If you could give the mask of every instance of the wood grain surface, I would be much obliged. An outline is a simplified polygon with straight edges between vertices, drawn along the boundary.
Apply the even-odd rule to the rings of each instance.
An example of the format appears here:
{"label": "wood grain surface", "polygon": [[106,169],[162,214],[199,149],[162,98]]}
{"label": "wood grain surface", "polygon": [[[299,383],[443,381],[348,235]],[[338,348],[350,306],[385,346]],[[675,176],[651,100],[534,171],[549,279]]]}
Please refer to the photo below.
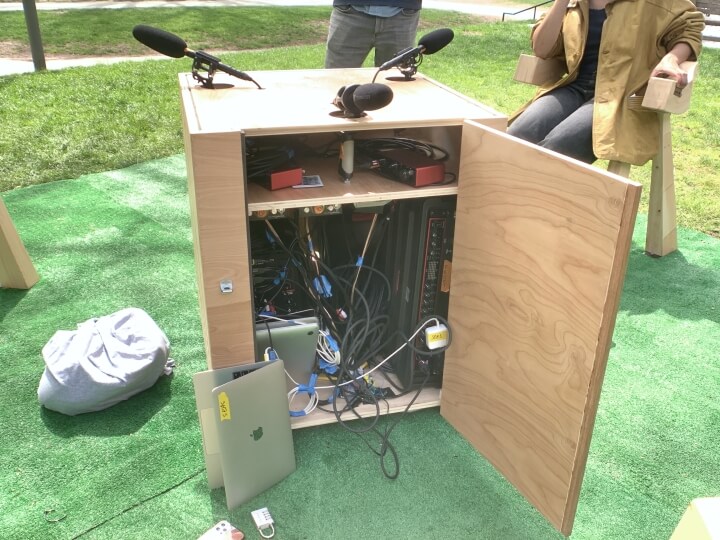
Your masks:
{"label": "wood grain surface", "polygon": [[446,356],[441,413],[565,535],[571,530],[615,319],[641,186],[475,124],[464,128],[462,146],[449,319],[453,333],[452,345]]}

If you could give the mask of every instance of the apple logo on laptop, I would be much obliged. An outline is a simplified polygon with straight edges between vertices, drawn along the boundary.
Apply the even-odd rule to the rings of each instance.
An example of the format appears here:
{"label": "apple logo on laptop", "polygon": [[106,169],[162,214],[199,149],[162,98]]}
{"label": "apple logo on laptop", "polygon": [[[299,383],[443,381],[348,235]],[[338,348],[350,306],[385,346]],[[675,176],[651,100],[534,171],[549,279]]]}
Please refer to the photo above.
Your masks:
{"label": "apple logo on laptop", "polygon": [[251,436],[253,440],[258,441],[263,435],[263,429],[262,427],[258,427],[258,428],[252,431]]}

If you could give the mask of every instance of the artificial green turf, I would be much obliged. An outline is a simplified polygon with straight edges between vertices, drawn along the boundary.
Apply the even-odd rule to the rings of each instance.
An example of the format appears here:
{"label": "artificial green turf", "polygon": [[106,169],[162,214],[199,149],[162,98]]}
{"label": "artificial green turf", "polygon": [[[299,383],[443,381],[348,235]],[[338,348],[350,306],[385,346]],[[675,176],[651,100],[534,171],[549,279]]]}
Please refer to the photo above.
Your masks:
{"label": "artificial green turf", "polygon": [[[278,539],[384,538],[403,539],[554,539],[562,537],[451,428],[435,409],[408,414],[391,435],[402,465],[398,480],[384,478],[377,458],[357,437],[334,425],[295,431],[298,470],[282,482],[231,513],[225,509],[223,490],[208,491],[190,376],[205,366],[197,302],[183,156],[178,155],[118,170],[1,193],[42,280],[28,291],[0,290],[0,411],[0,453],[4,475],[0,479],[0,538],[195,538],[220,519],[228,519],[256,539],[249,511],[268,505],[276,521]],[[720,240],[691,231],[679,230],[680,251],[657,260],[643,255],[645,216],[638,221],[572,539],[667,539],[692,498],[718,494],[720,459],[715,445],[720,424],[720,305]],[[168,335],[178,367],[172,378],[162,378],[153,388],[105,411],[70,418],[39,408],[35,391],[44,365],[39,351],[57,329],[72,329],[76,323],[129,306],[143,307]]]}

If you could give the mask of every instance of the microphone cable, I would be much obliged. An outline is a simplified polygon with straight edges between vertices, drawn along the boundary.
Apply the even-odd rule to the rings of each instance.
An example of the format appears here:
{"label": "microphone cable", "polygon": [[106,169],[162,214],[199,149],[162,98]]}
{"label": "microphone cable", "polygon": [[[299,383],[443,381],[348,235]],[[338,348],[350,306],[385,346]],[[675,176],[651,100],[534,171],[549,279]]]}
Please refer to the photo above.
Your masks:
{"label": "microphone cable", "polygon": [[[324,261],[329,257],[325,227],[332,227],[332,220],[313,220],[318,228],[301,232],[297,224],[290,222],[295,235],[292,241],[282,239],[275,227],[266,220],[269,233],[297,265],[305,287],[322,312],[336,323],[333,337],[339,345],[339,351],[325,350],[326,360],[336,361],[337,373],[328,376],[331,382],[330,386],[317,386],[311,381],[312,393],[300,385],[287,396],[291,401],[299,393],[308,393],[310,399],[304,407],[293,413],[300,416],[316,409],[327,410],[323,405],[329,404],[338,424],[344,429],[360,437],[379,459],[383,474],[390,479],[398,478],[400,470],[400,458],[397,450],[391,441],[391,434],[410,410],[426,386],[431,371],[423,369],[424,379],[416,388],[404,389],[404,394],[414,394],[399,416],[387,416],[384,428],[380,423],[384,402],[387,414],[390,408],[389,399],[397,396],[390,387],[378,388],[372,378],[372,371],[380,370],[402,349],[407,347],[416,352],[429,355],[442,353],[448,346],[429,351],[421,350],[418,335],[433,322],[437,324],[441,317],[429,317],[420,322],[412,335],[407,338],[398,333],[404,340],[395,351],[379,362],[373,361],[392,340],[393,336],[385,337],[385,330],[389,317],[386,311],[391,289],[389,279],[384,273],[370,265],[347,264],[331,268]],[[318,274],[325,275],[332,285],[335,301],[349,310],[347,320],[340,321],[331,316],[324,298],[314,290],[311,277]],[[373,238],[378,233],[380,221],[368,232],[363,245],[363,253],[369,253]],[[321,402],[316,392],[323,389],[331,391],[329,400]],[[359,405],[370,406],[369,416],[362,417],[357,409]],[[315,238],[319,245],[314,246],[303,238]],[[375,364],[370,370],[361,367],[369,363]],[[370,280],[381,282],[371,287]],[[349,423],[348,411],[355,420]],[[352,298],[352,303],[344,304]]]}
{"label": "microphone cable", "polygon": [[295,156],[295,152],[293,148],[284,145],[272,146],[264,146],[260,145],[253,139],[249,139],[246,143],[246,171],[248,180],[263,180],[271,173],[279,169],[292,163]]}
{"label": "microphone cable", "polygon": [[[399,455],[389,439],[390,435],[400,422],[407,414],[425,387],[430,375],[430,371],[426,369],[424,379],[418,386],[414,395],[398,417],[382,431],[377,427],[381,415],[378,397],[365,385],[361,383],[355,388],[355,392],[351,399],[346,401],[346,405],[341,411],[337,407],[337,399],[332,400],[333,410],[337,423],[350,432],[360,437],[365,443],[380,459],[380,465],[384,475],[390,479],[396,479],[400,471],[400,464]],[[431,316],[423,319],[418,325],[414,333],[399,347],[390,355],[372,369],[361,375],[343,383],[339,382],[348,371],[347,363],[341,363],[341,370],[333,392],[333,398],[339,397],[338,388],[359,380],[366,381],[367,377],[375,370],[379,368],[404,347],[408,347],[414,350],[418,350],[412,343],[416,336],[431,322],[447,322],[441,317]],[[373,415],[369,425],[361,429],[354,429],[340,416],[349,409],[354,414],[357,420],[365,419],[356,411],[357,401],[375,406],[375,415]],[[363,434],[370,432],[376,434],[380,439],[380,450],[375,449]],[[429,351],[428,355],[437,355],[445,352],[451,343],[449,325],[447,325],[449,337],[446,345],[435,350]],[[394,472],[389,472],[386,463],[386,457],[389,452],[395,464]],[[386,418],[389,413],[389,405],[386,398],[382,398],[387,406]]]}
{"label": "microphone cable", "polygon": [[357,149],[371,155],[394,149],[407,149],[424,155],[427,157],[440,162],[446,161],[449,157],[448,151],[434,144],[422,141],[400,137],[390,137],[386,138],[380,137],[381,138],[363,139],[358,139],[356,142]]}
{"label": "microphone cable", "polygon": [[[378,171],[382,166],[385,153],[394,150],[408,150],[419,154],[439,163],[449,160],[449,152],[445,149],[432,143],[401,137],[382,138],[360,139],[356,141],[355,145],[358,155],[355,160],[355,169],[363,168],[383,174]],[[433,185],[444,185],[454,182],[457,174],[445,171],[443,181]]]}

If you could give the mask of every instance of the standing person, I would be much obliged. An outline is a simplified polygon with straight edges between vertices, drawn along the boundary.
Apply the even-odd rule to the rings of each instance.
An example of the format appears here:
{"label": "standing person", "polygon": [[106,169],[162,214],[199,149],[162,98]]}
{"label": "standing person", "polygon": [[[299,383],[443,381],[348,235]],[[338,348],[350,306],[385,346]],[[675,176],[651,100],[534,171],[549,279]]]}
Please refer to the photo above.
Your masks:
{"label": "standing person", "polygon": [[374,64],[377,68],[386,61],[391,59],[401,50],[415,45],[416,33],[419,19],[422,0],[334,0],[329,26],[325,64],[325,68],[348,68],[361,67],[371,50],[375,49]]}
{"label": "standing person", "polygon": [[673,78],[681,88],[687,84],[687,75],[679,65],[686,60],[696,60],[700,52],[705,18],[689,0],[557,0],[531,29],[532,50],[539,58],[560,58],[566,63],[568,76],[542,87],[533,99],[510,118],[509,134],[591,164],[598,158],[642,165],[657,153],[659,143],[657,114],[653,111],[629,110],[628,97],[642,91],[650,76]]}

